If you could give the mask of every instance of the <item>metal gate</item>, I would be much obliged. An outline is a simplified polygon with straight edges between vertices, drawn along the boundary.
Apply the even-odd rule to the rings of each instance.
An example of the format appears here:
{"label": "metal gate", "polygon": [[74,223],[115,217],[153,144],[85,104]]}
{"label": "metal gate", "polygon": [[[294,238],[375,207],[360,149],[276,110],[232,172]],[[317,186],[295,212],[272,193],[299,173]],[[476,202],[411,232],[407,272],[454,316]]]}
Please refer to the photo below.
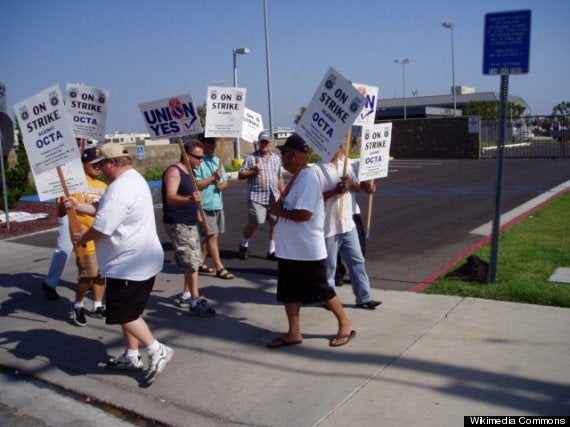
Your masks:
{"label": "metal gate", "polygon": [[[561,158],[570,157],[570,116],[562,116],[548,117],[542,116],[524,116],[506,122],[505,145],[505,157],[514,158],[535,158],[542,157]],[[499,136],[499,119],[481,119],[481,158],[496,158]]]}

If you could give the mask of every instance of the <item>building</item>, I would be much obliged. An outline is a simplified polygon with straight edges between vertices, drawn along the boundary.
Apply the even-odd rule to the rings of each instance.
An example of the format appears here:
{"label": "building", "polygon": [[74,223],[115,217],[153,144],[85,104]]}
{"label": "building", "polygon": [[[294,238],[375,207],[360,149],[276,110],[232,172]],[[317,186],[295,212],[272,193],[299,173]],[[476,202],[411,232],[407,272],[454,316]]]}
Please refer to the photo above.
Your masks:
{"label": "building", "polygon": [[111,142],[116,143],[127,145],[166,145],[170,143],[169,139],[165,138],[165,139],[152,140],[149,134],[138,134],[132,133],[128,134],[124,133],[116,132],[112,134],[105,135],[105,143]]}
{"label": "building", "polygon": [[[406,118],[420,118],[442,116],[453,116],[454,94],[446,95],[425,96],[421,97],[417,96],[403,98],[379,99],[377,103],[376,120],[382,120],[399,119],[404,117],[404,105],[406,112]],[[457,116],[463,115],[463,111],[466,105],[474,101],[500,102],[500,94],[497,92],[485,92],[477,93],[474,87],[460,86],[455,86],[455,99],[457,111]],[[529,106],[524,99],[518,96],[508,95],[508,101],[522,106],[529,110]]]}

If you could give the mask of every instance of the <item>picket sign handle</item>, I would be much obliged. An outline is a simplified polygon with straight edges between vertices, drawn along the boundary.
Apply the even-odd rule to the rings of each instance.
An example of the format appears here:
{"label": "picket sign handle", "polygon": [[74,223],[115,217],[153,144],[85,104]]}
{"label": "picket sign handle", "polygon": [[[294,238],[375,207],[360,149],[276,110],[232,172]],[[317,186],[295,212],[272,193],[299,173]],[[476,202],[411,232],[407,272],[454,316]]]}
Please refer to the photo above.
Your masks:
{"label": "picket sign handle", "polygon": [[[66,208],[72,235],[83,231],[83,228],[79,222],[75,208],[71,206],[72,207]],[[73,246],[80,263],[84,268],[86,262],[85,255],[84,251],[85,245],[79,245],[72,239]],[[66,198],[70,198],[70,193],[65,178],[62,166],[57,166],[57,172]]]}
{"label": "picket sign handle", "polygon": [[[178,138],[177,141],[181,152],[182,158],[187,169],[193,185],[195,191],[198,191],[198,187],[197,182],[190,164],[185,151],[183,143],[181,138]],[[207,234],[209,234],[211,230],[207,223],[205,214],[201,201],[199,204],[199,212],[202,223],[202,227]]]}
{"label": "picket sign handle", "polygon": [[[347,142],[345,146],[344,160],[343,169],[343,176],[347,176],[349,155],[351,146],[352,128],[350,128],[347,137]],[[343,192],[340,197],[339,209],[338,214],[339,220],[343,220],[344,213],[345,193]]]}
{"label": "picket sign handle", "polygon": [[[366,238],[369,238],[370,234],[371,224],[372,214],[373,198],[374,194],[370,192],[368,199],[368,204],[367,221]],[[372,183],[374,183],[374,180],[371,180]]]}

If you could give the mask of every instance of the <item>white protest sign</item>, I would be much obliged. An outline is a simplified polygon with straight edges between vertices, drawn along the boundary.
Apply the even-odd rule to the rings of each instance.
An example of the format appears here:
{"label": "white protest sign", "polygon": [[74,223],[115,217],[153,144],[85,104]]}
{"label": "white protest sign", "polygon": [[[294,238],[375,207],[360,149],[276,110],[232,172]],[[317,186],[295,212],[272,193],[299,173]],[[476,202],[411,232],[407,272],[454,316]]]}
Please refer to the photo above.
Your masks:
{"label": "white protest sign", "polygon": [[332,68],[329,68],[301,119],[296,126],[296,132],[319,154],[323,161],[328,162],[333,158],[338,148],[342,143],[354,121],[365,103],[365,97],[347,80]]}
{"label": "white protest sign", "polygon": [[391,141],[392,123],[382,123],[384,124],[366,125],[362,129],[361,154],[359,172],[358,177],[360,181],[366,181],[378,178],[386,177],[388,175],[389,157],[389,153]]}
{"label": "white protest sign", "polygon": [[244,110],[243,125],[242,129],[241,138],[249,142],[255,143],[257,140],[260,132],[264,130],[262,118],[261,114],[255,112],[251,110],[246,107]]}
{"label": "white protest sign", "polygon": [[19,121],[25,147],[32,170],[38,175],[81,156],[75,138],[67,113],[59,86],[56,84],[29,98],[14,105],[14,110]]}
{"label": "white protest sign", "polygon": [[[44,201],[59,197],[64,195],[64,191],[56,169],[52,169],[40,174],[33,174],[35,185],[40,201]],[[70,194],[82,192],[89,190],[82,163],[80,158],[75,158],[61,167]]]}
{"label": "white protest sign", "polygon": [[246,88],[222,87],[208,87],[206,105],[207,103],[205,133],[205,137],[217,137],[240,138],[242,129],[246,97]]}
{"label": "white protest sign", "polygon": [[77,138],[93,139],[99,141],[104,141],[109,97],[109,91],[96,88],[79,83],[66,83],[66,92],[65,103],[75,136]]}
{"label": "white protest sign", "polygon": [[6,88],[4,84],[0,82],[0,112],[7,113],[7,103],[6,92]]}
{"label": "white protest sign", "polygon": [[190,94],[186,94],[178,96],[144,103],[139,105],[142,114],[148,131],[152,140],[167,138],[174,138],[192,134],[197,134],[203,131],[198,114]]}
{"label": "white protest sign", "polygon": [[364,96],[366,100],[365,104],[355,120],[354,125],[358,126],[362,126],[368,124],[374,124],[375,119],[377,102],[378,94],[378,87],[375,87],[357,83],[353,83],[353,86]]}

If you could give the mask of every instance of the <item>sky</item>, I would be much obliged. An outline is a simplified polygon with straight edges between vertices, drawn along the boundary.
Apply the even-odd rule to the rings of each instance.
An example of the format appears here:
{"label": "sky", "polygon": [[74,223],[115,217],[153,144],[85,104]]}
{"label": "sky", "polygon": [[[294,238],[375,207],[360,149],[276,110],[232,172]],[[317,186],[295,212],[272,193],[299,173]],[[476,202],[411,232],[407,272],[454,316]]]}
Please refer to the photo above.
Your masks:
{"label": "sky", "polygon": [[[0,0],[0,81],[5,85],[9,111],[13,116],[13,105],[55,84],[64,91],[67,82],[77,82],[111,91],[106,132],[147,133],[138,104],[189,93],[198,106],[205,101],[208,86],[233,86],[233,48],[250,48],[250,54],[237,56],[237,86],[247,88],[246,107],[262,115],[265,128],[269,127],[268,81],[263,0]],[[475,87],[477,92],[500,92],[500,77],[483,75],[482,70],[485,13],[530,9],[532,14],[529,74],[509,76],[509,95],[521,96],[531,106],[531,114],[550,114],[554,106],[570,99],[570,31],[570,0],[267,0],[272,127],[294,127],[294,118],[301,107],[307,106],[328,68],[332,67],[350,81],[379,87],[379,99],[402,97],[402,68],[395,60],[410,59],[405,68],[406,96],[423,96],[449,94],[452,86],[451,31],[441,26],[442,21],[454,23],[455,85]]]}

